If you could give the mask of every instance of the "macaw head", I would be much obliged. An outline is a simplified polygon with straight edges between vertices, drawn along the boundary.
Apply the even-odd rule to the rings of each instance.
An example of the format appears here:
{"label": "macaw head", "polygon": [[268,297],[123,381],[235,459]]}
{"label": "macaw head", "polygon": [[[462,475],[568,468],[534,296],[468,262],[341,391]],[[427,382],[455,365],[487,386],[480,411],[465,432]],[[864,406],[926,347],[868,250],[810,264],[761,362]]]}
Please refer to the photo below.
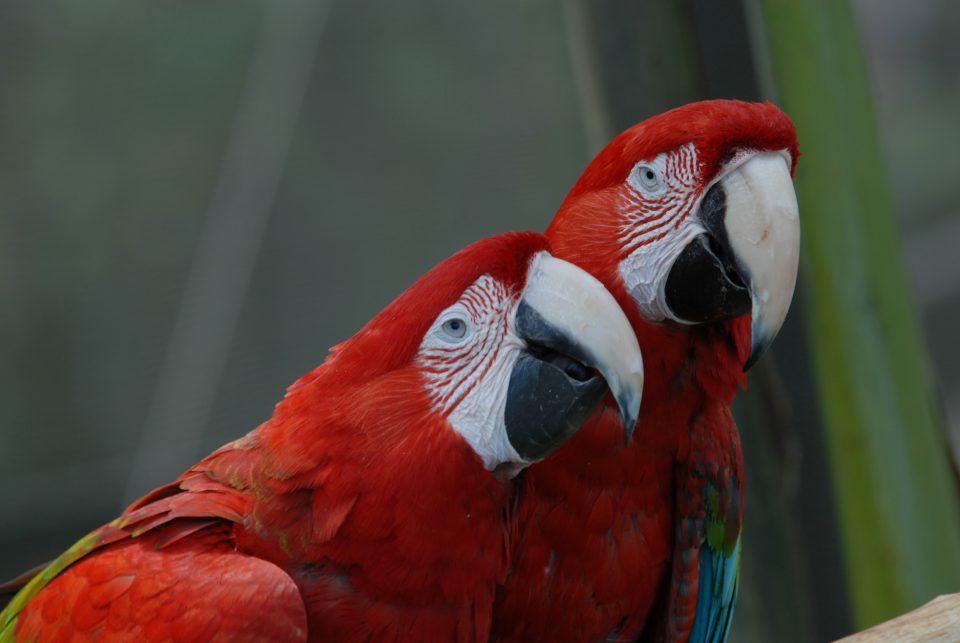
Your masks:
{"label": "macaw head", "polygon": [[638,342],[621,307],[599,281],[580,268],[551,256],[545,236],[538,233],[507,233],[475,243],[433,268],[351,338],[339,346],[321,369],[342,383],[345,376],[366,383],[403,372],[423,396],[432,412],[468,443],[487,468],[508,476],[554,451],[577,431],[609,389],[621,409],[628,440],[637,420],[643,383],[643,366]]}
{"label": "macaw head", "polygon": [[547,232],[556,254],[581,266],[597,276],[622,301],[631,301],[641,320],[679,325],[708,324],[741,318],[750,319],[749,350],[743,350],[743,371],[753,365],[781,327],[794,292],[798,265],[800,234],[797,202],[791,179],[798,157],[795,129],[788,117],[773,104],[714,99],[686,105],[646,120],[620,134],[593,160],[568,195]]}

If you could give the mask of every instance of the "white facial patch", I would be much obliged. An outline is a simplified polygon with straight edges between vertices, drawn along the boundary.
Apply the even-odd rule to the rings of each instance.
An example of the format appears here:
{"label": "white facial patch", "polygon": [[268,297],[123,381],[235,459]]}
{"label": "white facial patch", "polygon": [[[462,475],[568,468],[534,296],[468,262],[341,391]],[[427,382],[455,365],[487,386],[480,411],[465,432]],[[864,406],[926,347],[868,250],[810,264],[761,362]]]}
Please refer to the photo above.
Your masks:
{"label": "white facial patch", "polygon": [[669,273],[676,259],[690,241],[706,230],[694,218],[689,218],[682,222],[678,232],[664,237],[646,245],[640,246],[621,262],[619,268],[627,289],[642,315],[650,321],[661,321],[668,318],[677,321],[666,304],[664,289]]}
{"label": "white facial patch", "polygon": [[689,242],[705,230],[697,218],[689,215],[697,209],[699,200],[702,196],[697,190],[699,168],[696,151],[692,143],[659,155],[652,160],[639,162],[630,173],[620,205],[623,220],[621,241],[628,254],[620,263],[619,270],[628,291],[645,318],[654,322],[674,318],[665,302],[664,287],[673,263]]}
{"label": "white facial patch", "polygon": [[[446,416],[452,428],[466,440],[490,471],[505,462],[524,462],[508,440],[504,419],[509,378],[522,346],[519,341],[508,336],[508,326],[515,311],[517,302],[502,284],[488,275],[483,275],[468,288],[457,302],[442,312],[424,336],[416,359],[427,380],[428,392],[437,411]],[[459,323],[467,324],[461,337]]]}

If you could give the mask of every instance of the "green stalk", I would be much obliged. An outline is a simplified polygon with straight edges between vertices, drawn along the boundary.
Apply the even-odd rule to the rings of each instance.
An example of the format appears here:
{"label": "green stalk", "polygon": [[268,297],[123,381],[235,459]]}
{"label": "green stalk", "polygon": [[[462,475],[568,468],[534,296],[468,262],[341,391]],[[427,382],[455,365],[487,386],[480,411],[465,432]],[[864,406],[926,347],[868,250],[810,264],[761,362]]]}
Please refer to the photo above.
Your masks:
{"label": "green stalk", "polygon": [[853,14],[848,0],[760,0],[776,88],[780,105],[796,122],[802,155],[797,184],[803,222],[806,296],[814,364],[835,483],[845,557],[856,623],[863,628],[917,606],[936,595],[960,589],[960,501],[952,474],[924,350],[906,280],[867,73]]}

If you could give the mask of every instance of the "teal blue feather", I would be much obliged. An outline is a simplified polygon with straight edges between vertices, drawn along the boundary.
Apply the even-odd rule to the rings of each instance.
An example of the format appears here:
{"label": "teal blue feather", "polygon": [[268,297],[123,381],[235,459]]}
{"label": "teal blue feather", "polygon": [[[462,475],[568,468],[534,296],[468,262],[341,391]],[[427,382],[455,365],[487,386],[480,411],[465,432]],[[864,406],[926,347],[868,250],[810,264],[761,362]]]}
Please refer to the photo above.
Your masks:
{"label": "teal blue feather", "polygon": [[725,551],[721,543],[712,542],[710,537],[704,542],[699,554],[699,588],[694,626],[689,641],[691,643],[724,643],[729,633],[739,584],[741,541],[738,534],[735,544],[729,551]]}

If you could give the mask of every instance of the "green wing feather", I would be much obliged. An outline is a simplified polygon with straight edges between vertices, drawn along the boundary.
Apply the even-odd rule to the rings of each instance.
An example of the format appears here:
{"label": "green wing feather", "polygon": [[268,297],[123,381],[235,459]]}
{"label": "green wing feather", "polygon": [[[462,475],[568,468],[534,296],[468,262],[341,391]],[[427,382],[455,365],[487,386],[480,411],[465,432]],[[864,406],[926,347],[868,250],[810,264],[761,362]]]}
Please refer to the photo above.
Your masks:
{"label": "green wing feather", "polygon": [[14,633],[19,614],[29,602],[35,596],[55,578],[67,568],[97,548],[120,539],[128,535],[123,529],[126,519],[121,517],[88,534],[79,540],[29,581],[0,613],[0,643],[15,641]]}

